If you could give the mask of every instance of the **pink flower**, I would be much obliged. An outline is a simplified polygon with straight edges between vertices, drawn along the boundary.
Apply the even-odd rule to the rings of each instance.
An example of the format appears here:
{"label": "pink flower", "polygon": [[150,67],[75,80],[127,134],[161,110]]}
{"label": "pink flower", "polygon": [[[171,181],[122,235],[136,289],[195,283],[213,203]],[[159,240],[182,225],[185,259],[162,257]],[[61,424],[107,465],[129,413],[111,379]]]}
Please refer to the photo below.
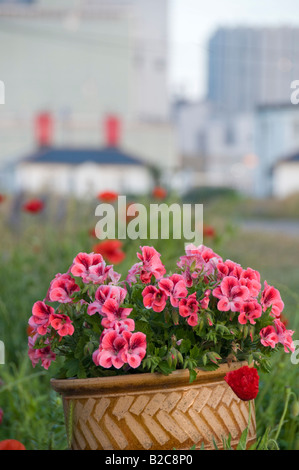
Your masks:
{"label": "pink flower", "polygon": [[157,279],[160,279],[166,272],[166,270],[160,259],[160,255],[153,247],[145,246],[140,248],[143,253],[137,253],[137,257],[141,260],[142,264],[140,275],[140,278],[143,283],[149,283],[151,280],[152,275]]}
{"label": "pink flower", "polygon": [[178,307],[180,298],[186,297],[188,295],[188,291],[186,287],[185,281],[182,275],[174,274],[168,278],[161,279],[158,284],[161,290],[165,292],[166,295],[170,297],[170,302],[173,307]]}
{"label": "pink flower", "polygon": [[259,272],[254,270],[250,268],[246,268],[248,269],[242,271],[240,277],[240,281],[241,285],[245,285],[249,290],[251,296],[256,298],[259,294],[261,289],[260,276]]}
{"label": "pink flower", "polygon": [[199,300],[201,301],[199,302],[202,309],[207,309],[209,305],[211,290],[209,289],[205,291],[203,299]]}
{"label": "pink flower", "polygon": [[137,281],[137,276],[139,276],[142,270],[142,262],[140,262],[135,264],[128,270],[128,274],[126,278],[126,282],[131,286],[131,285],[136,283]]}
{"label": "pink flower", "polygon": [[242,286],[236,278],[232,276],[228,276],[223,279],[219,287],[216,287],[213,292],[214,296],[219,299],[218,306],[219,311],[229,311],[236,312],[241,310],[244,301],[248,300],[250,294],[248,289],[246,286]]}
{"label": "pink flower", "polygon": [[132,312],[133,308],[121,308],[116,300],[112,298],[108,298],[105,302],[101,310],[101,315],[104,317],[101,323],[105,328],[113,328],[114,323],[122,320],[126,320],[127,316]]}
{"label": "pink flower", "polygon": [[97,290],[95,294],[95,301],[89,304],[87,311],[88,315],[93,315],[96,313],[102,314],[102,308],[106,301],[111,298],[115,300],[119,305],[123,302],[125,298],[127,293],[126,289],[118,286],[106,285],[101,285]]}
{"label": "pink flower", "polygon": [[220,279],[225,277],[234,275],[234,272],[236,272],[236,268],[241,265],[239,265],[236,263],[230,260],[226,260],[225,262],[221,261],[217,264],[218,278]]}
{"label": "pink flower", "polygon": [[294,331],[290,330],[287,330],[285,326],[279,319],[275,319],[274,324],[275,324],[275,328],[277,333],[278,341],[280,343],[284,346],[284,350],[286,353],[293,352],[295,351],[295,347],[292,338],[293,333],[294,335]]}
{"label": "pink flower", "polygon": [[49,306],[42,301],[38,301],[34,303],[32,310],[32,315],[29,320],[29,324],[33,329],[35,331],[40,335],[46,335],[48,327],[50,323],[50,316],[54,311],[53,307]]}
{"label": "pink flower", "polygon": [[197,313],[199,308],[199,304],[196,299],[196,293],[194,293],[185,298],[181,299],[179,302],[179,314],[183,317],[188,317],[187,322],[192,327],[197,325],[198,323],[198,315]]}
{"label": "pink flower", "polygon": [[107,266],[101,254],[89,253],[91,254],[83,253],[79,253],[74,259],[70,270],[73,275],[77,277],[81,277],[84,283],[89,283],[100,284],[106,281],[107,277],[112,275],[115,279],[114,272],[111,266]]}
{"label": "pink flower", "polygon": [[193,285],[193,281],[200,276],[207,276],[214,273],[217,266],[220,261],[223,259],[218,255],[211,249],[203,245],[197,246],[191,244],[186,247],[185,256],[181,256],[179,261],[176,265],[183,270],[182,276],[183,274],[187,287],[191,287]]}
{"label": "pink flower", "polygon": [[60,336],[72,335],[74,332],[74,328],[71,320],[67,315],[63,314],[51,314],[50,319],[50,323],[53,328],[57,331]]}
{"label": "pink flower", "polygon": [[133,319],[129,318],[127,318],[117,321],[114,322],[112,328],[117,331],[121,334],[124,331],[129,331],[133,332],[135,329],[135,323]]}
{"label": "pink flower", "polygon": [[28,355],[32,363],[33,369],[41,360],[41,364],[47,371],[51,363],[51,362],[55,360],[56,356],[49,346],[39,349],[34,348],[35,343],[36,341],[36,337],[28,337]]}
{"label": "pink flower", "polygon": [[239,317],[238,318],[239,323],[244,325],[249,321],[253,326],[256,322],[254,321],[262,315],[262,308],[260,304],[255,300],[251,300],[253,301],[247,301],[242,304]]}
{"label": "pink flower", "polygon": [[201,254],[196,252],[194,253],[188,251],[188,254],[181,256],[179,261],[177,264],[179,268],[183,271],[182,274],[184,278],[187,287],[192,287],[194,280],[198,278],[203,271],[205,263],[203,258],[202,258]]}
{"label": "pink flower", "polygon": [[154,286],[146,286],[142,293],[144,306],[148,309],[152,309],[156,312],[160,312],[164,309],[166,305],[167,297],[166,293],[162,290],[157,288]]}
{"label": "pink flower", "polygon": [[80,291],[80,287],[76,284],[74,279],[68,274],[61,274],[59,272],[51,282],[46,298],[46,300],[53,301],[57,301],[61,303],[68,303],[73,301],[71,297],[74,292]]}
{"label": "pink flower", "polygon": [[137,368],[146,354],[146,335],[140,332],[132,333],[128,331],[124,331],[123,334],[124,339],[127,341],[127,348],[124,349],[122,353],[123,360],[129,364],[133,368]]}
{"label": "pink flower", "polygon": [[124,364],[126,362],[123,358],[123,352],[128,348],[128,344],[125,338],[115,330],[107,331],[102,337],[101,342],[99,349],[94,352],[92,356],[93,361],[97,366],[101,366],[105,368],[109,368],[113,366],[117,369],[120,369]]}
{"label": "pink flower", "polygon": [[261,328],[260,334],[261,340],[261,344],[266,347],[270,346],[271,348],[275,348],[275,347],[278,342],[278,337],[275,329],[274,326],[270,325],[266,327],[262,329]]}
{"label": "pink flower", "polygon": [[262,293],[261,302],[263,309],[264,313],[267,309],[267,308],[272,307],[270,314],[274,317],[279,318],[281,313],[282,312],[284,308],[284,304],[281,298],[279,291],[273,287],[268,285],[266,281],[265,281],[264,285],[264,289]]}

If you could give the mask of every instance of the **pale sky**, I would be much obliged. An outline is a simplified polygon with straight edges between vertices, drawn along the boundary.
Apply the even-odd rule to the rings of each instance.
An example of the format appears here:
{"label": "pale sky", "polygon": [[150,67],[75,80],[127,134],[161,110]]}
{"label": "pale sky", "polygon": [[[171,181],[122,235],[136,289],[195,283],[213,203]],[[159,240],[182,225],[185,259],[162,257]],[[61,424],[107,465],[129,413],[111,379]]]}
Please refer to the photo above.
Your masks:
{"label": "pale sky", "polygon": [[192,98],[202,97],[206,89],[206,59],[207,41],[210,35],[220,26],[261,25],[283,26],[288,25],[299,25],[299,0],[169,0],[169,32],[170,66],[169,76],[170,88],[173,93],[183,90],[186,95]]}

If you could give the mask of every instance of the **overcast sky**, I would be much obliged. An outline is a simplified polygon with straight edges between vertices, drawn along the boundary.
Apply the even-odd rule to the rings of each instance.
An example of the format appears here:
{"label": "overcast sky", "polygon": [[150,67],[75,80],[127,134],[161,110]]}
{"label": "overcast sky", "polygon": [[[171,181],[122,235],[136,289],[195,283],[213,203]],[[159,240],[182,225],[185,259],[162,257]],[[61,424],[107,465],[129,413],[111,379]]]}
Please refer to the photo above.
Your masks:
{"label": "overcast sky", "polygon": [[183,91],[188,96],[192,98],[202,97],[206,89],[206,51],[208,38],[218,26],[255,25],[299,25],[299,0],[169,0],[169,6],[170,14],[169,18],[170,56],[170,87],[173,92]]}

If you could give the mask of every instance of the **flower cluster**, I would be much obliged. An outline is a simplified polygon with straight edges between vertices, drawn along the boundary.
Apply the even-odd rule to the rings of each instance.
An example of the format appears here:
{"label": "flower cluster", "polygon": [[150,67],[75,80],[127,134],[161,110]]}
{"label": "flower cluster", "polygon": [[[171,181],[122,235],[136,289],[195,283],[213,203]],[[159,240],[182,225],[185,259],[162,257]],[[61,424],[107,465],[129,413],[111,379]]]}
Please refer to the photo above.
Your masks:
{"label": "flower cluster", "polygon": [[178,368],[187,368],[193,377],[197,368],[213,370],[222,363],[243,360],[253,363],[264,370],[269,370],[269,356],[281,346],[285,352],[294,351],[293,331],[287,329],[281,317],[284,306],[279,291],[265,281],[262,286],[259,272],[229,260],[224,260],[209,247],[189,245],[178,261],[176,271],[168,273],[161,260],[161,256],[153,247],[143,246],[137,254],[138,261],[131,267],[124,281],[111,265],[107,265],[101,253],[78,253],[66,273],[56,275],[50,284],[45,300],[34,303],[29,323],[30,335],[28,340],[29,354],[33,366],[40,362],[47,369],[54,360],[58,365],[57,377],[89,377],[147,371],[167,374]]}

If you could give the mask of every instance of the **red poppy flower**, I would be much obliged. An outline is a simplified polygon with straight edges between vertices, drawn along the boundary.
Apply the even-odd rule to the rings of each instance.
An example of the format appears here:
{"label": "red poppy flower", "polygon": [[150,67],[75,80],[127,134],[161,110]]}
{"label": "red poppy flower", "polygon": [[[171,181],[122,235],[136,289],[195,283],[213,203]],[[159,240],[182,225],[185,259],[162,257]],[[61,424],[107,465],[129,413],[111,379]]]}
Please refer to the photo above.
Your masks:
{"label": "red poppy flower", "polygon": [[153,197],[157,199],[165,199],[167,196],[167,191],[162,187],[158,187],[158,186],[154,188],[152,192]]}
{"label": "red poppy flower", "polygon": [[214,238],[215,236],[216,235],[215,230],[212,226],[206,225],[204,225],[203,228],[203,236],[206,237]]}
{"label": "red poppy flower", "polygon": [[95,228],[90,228],[92,229],[89,229],[88,233],[90,237],[95,238],[97,238]]}
{"label": "red poppy flower", "polygon": [[[135,207],[134,203],[128,203],[126,207],[126,215],[125,213],[126,219],[126,224],[128,224],[128,223],[136,218],[138,213],[139,213],[137,209],[135,211]],[[130,207],[130,210],[134,210],[134,215],[128,215],[128,210]]]}
{"label": "red poppy flower", "polygon": [[94,245],[93,250],[95,253],[100,254],[109,262],[113,264],[117,264],[123,261],[126,255],[125,254],[122,250],[122,242],[118,240],[106,240]]}
{"label": "red poppy flower", "polygon": [[26,450],[25,446],[20,442],[16,440],[12,439],[8,439],[6,440],[0,441],[0,450]]}
{"label": "red poppy flower", "polygon": [[116,192],[110,191],[106,191],[98,194],[97,198],[103,202],[108,203],[112,203],[116,201],[118,197],[118,195]]}
{"label": "red poppy flower", "polygon": [[258,393],[259,389],[259,378],[257,370],[252,367],[244,366],[238,369],[227,373],[224,379],[232,389],[237,396],[242,400],[247,401],[255,399]]}
{"label": "red poppy flower", "polygon": [[44,208],[44,204],[42,200],[38,199],[31,199],[23,205],[23,210],[30,213],[37,213],[41,212]]}
{"label": "red poppy flower", "polygon": [[5,202],[3,201],[7,198],[2,194],[0,194],[0,203]]}

